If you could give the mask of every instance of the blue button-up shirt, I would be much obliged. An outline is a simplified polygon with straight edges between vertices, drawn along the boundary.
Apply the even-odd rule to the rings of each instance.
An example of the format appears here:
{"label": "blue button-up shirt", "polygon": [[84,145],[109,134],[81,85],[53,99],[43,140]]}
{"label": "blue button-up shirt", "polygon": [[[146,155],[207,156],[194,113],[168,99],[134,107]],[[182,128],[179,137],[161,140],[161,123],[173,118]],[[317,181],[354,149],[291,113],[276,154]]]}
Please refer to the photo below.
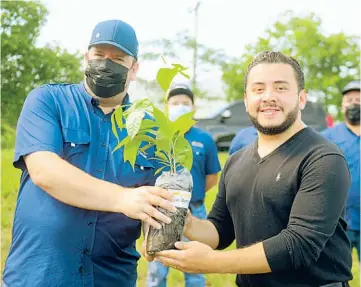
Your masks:
{"label": "blue button-up shirt", "polygon": [[[154,184],[154,163],[149,158],[154,157],[154,149],[147,149],[147,155],[138,153],[134,171],[128,162],[123,162],[123,149],[111,153],[118,142],[111,129],[111,114],[104,115],[100,108],[93,104],[82,83],[78,85],[59,84],[43,86],[32,91],[27,97],[18,121],[14,165],[23,170],[13,226],[12,241],[3,276],[4,282],[11,287],[55,286],[60,287],[80,286],[135,287],[137,275],[137,261],[140,257],[135,248],[135,241],[139,238],[141,230],[141,222],[127,217],[123,214],[87,210],[71,206],[58,201],[33,183],[23,161],[23,156],[38,151],[50,151],[94,177],[126,187],[132,187]],[[120,140],[126,136],[126,129],[119,131]],[[127,96],[122,104],[129,103]]]}
{"label": "blue button-up shirt", "polygon": [[229,151],[229,155],[231,155],[242,148],[255,141],[258,136],[257,131],[253,126],[249,126],[251,127],[244,128],[239,131],[233,139],[230,146]]}
{"label": "blue button-up shirt", "polygon": [[217,147],[215,143],[210,134],[196,127],[192,127],[185,135],[185,139],[191,144],[193,153],[193,164],[191,169],[191,173],[193,181],[193,190],[191,200],[191,202],[199,201],[203,201],[205,197],[206,181],[206,176],[212,174],[218,173],[221,169],[220,163],[218,158],[218,154]]}
{"label": "blue button-up shirt", "polygon": [[335,143],[343,152],[346,158],[349,168],[351,176],[351,185],[347,202],[346,209],[346,218],[348,225],[348,229],[358,231],[360,230],[360,136],[355,134],[347,127],[345,123],[342,123],[337,125],[322,132],[324,136]]}

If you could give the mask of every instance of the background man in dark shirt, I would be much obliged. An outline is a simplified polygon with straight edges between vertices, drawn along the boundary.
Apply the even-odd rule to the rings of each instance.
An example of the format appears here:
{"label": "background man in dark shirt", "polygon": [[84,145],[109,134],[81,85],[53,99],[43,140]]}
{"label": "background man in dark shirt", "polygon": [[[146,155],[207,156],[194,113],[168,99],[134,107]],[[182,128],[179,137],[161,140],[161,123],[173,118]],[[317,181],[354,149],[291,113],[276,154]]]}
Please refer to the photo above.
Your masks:
{"label": "background man in dark shirt", "polygon": [[[249,66],[245,78],[245,102],[247,111],[253,124],[258,131],[258,140],[239,151],[229,158],[223,171],[216,200],[207,220],[201,220],[189,216],[185,229],[185,236],[198,242],[180,242],[175,245],[179,250],[164,251],[157,254],[155,259],[165,264],[186,272],[209,273],[229,273],[238,274],[236,280],[237,286],[347,286],[346,282],[352,278],[350,245],[346,233],[346,224],[343,218],[346,200],[350,184],[350,177],[346,161],[341,151],[332,143],[305,125],[300,118],[307,101],[307,96],[304,85],[304,75],[297,61],[278,52],[264,52],[256,57]],[[227,248],[235,238],[238,249],[224,252],[212,250]]]}
{"label": "background man in dark shirt", "polygon": [[345,215],[348,226],[347,231],[352,247],[356,248],[358,253],[358,258],[360,261],[360,81],[354,80],[346,85],[342,92],[342,105],[341,109],[344,116],[344,122],[326,130],[322,133],[325,137],[337,144],[343,152],[347,160],[351,176],[351,186],[348,197],[346,207],[346,215]]}

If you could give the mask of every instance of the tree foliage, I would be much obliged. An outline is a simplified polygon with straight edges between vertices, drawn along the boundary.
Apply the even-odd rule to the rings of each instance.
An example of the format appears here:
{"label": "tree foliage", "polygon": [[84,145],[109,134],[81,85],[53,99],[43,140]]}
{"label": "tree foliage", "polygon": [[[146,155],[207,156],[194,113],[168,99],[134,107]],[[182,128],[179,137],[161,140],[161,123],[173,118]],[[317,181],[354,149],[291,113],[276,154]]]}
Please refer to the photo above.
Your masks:
{"label": "tree foliage", "polygon": [[313,97],[327,108],[332,105],[339,107],[341,103],[341,98],[340,91],[346,83],[353,79],[358,78],[359,74],[360,50],[358,37],[345,35],[344,33],[325,35],[322,30],[321,19],[312,13],[303,17],[297,17],[293,12],[287,11],[281,15],[280,19],[271,27],[265,31],[264,35],[258,38],[257,43],[246,46],[245,53],[239,58],[233,59],[222,66],[223,74],[222,79],[226,86],[227,100],[235,100],[243,98],[244,92],[244,85],[243,81],[246,69],[254,56],[262,51],[271,50],[275,50],[283,52],[287,55],[294,57],[301,65],[305,74],[305,78],[306,88],[311,98]]}
{"label": "tree foliage", "polygon": [[47,8],[37,1],[3,1],[1,9],[1,69],[2,79],[1,84],[2,106],[2,119],[12,125],[15,124],[20,112],[25,98],[32,89],[43,84],[49,83],[66,82],[79,82],[82,78],[81,63],[82,57],[79,55],[74,55],[63,49],[55,45],[48,45],[44,47],[36,47],[35,44],[41,29],[45,22],[48,14]]}

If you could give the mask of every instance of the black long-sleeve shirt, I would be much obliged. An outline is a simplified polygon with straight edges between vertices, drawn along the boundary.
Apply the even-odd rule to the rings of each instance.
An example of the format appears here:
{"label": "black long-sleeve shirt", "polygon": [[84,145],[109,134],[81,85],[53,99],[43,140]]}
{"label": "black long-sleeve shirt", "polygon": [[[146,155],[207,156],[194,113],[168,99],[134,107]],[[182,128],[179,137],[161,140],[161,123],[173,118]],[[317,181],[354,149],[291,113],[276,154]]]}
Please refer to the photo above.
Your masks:
{"label": "black long-sleeve shirt", "polygon": [[257,142],[239,151],[230,157],[226,164],[221,177],[218,195],[208,218],[217,228],[220,240],[218,249],[227,248],[236,238],[237,248],[242,248],[263,240],[266,257],[273,273],[250,275],[237,275],[236,282],[238,286],[300,286],[318,286],[334,282],[345,282],[352,279],[351,267],[352,263],[350,245],[346,233],[346,224],[343,218],[346,200],[350,184],[350,176],[346,161],[341,151],[333,144],[325,139],[310,128],[305,128],[264,158],[260,158],[257,149]]}

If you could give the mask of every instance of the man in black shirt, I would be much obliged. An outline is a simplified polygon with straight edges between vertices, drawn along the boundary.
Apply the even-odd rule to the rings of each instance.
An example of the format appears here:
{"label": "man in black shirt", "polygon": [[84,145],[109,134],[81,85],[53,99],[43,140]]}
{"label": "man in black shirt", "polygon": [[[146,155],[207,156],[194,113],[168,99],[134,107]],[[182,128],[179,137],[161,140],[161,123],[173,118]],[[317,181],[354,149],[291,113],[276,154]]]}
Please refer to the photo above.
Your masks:
{"label": "man in black shirt", "polygon": [[[205,273],[229,273],[238,274],[236,280],[237,286],[257,286],[268,287],[295,286],[299,287],[328,286],[348,286],[347,281],[352,279],[350,245],[345,232],[346,224],[343,218],[346,200],[350,184],[350,177],[346,161],[341,151],[333,144],[304,124],[301,119],[301,112],[307,103],[307,96],[304,85],[304,75],[297,61],[278,52],[264,52],[257,56],[249,66],[245,76],[245,103],[248,114],[258,132],[258,141],[232,155],[228,160],[223,171],[216,200],[207,220],[201,220],[188,216],[184,234],[194,242],[180,242],[175,245],[179,250],[164,251],[159,253],[155,259],[165,264],[186,272]],[[213,250],[227,248],[235,239],[238,249],[224,252]]]}

